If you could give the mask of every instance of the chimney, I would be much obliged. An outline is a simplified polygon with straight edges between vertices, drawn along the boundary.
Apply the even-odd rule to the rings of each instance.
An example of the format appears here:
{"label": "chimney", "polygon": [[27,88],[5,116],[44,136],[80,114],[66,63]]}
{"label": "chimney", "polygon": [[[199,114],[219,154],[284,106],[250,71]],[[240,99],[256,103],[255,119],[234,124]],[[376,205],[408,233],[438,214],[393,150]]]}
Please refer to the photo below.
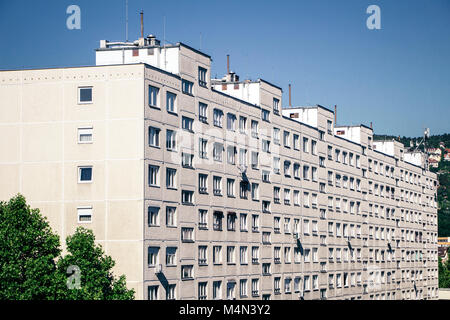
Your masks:
{"label": "chimney", "polygon": [[291,84],[289,84],[289,106],[291,107],[292,106],[291,103]]}
{"label": "chimney", "polygon": [[370,123],[370,129],[372,129],[373,131],[373,126],[371,121]]}
{"label": "chimney", "polygon": [[336,126],[337,122],[337,105],[335,105],[334,116],[334,123]]}
{"label": "chimney", "polygon": [[143,18],[143,10],[141,10],[140,14],[140,18],[141,34],[141,38],[144,38],[144,33]]}
{"label": "chimney", "polygon": [[230,65],[229,54],[227,54],[227,74],[231,73],[230,72]]}

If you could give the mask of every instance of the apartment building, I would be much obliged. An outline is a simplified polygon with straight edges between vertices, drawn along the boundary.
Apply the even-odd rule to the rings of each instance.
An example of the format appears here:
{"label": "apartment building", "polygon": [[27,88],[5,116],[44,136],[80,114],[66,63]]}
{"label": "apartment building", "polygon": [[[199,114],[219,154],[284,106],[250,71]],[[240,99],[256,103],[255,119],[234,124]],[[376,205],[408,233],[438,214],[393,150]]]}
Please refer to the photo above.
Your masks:
{"label": "apartment building", "polygon": [[136,290],[139,299],[438,299],[436,174],[427,170],[422,154],[409,154],[398,141],[373,141],[373,130],[365,126],[336,126],[334,112],[320,105],[282,108],[282,88],[262,79],[240,81],[238,76],[230,71],[221,79],[211,79],[211,57],[182,43],[163,45],[152,35],[131,43],[101,41],[96,53],[96,66],[8,71],[0,71],[0,175],[2,179],[0,199],[6,200],[18,192],[24,194],[32,207],[38,207],[63,239],[81,225],[93,229],[97,240],[116,262],[115,274],[126,274],[128,286]]}

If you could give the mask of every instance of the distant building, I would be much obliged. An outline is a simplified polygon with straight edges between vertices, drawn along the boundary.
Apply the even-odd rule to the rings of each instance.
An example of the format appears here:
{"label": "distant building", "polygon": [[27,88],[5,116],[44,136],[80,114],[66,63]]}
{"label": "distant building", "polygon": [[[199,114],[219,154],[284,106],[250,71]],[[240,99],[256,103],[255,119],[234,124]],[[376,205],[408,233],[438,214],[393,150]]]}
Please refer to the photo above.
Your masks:
{"label": "distant building", "polygon": [[428,163],[429,161],[429,166],[434,168],[438,168],[439,163],[440,162],[432,158],[429,158]]}
{"label": "distant building", "polygon": [[445,148],[445,143],[441,141],[439,145],[440,148]]}
{"label": "distant building", "polygon": [[448,258],[448,250],[450,246],[450,237],[438,237],[438,255],[442,260],[444,263]]}

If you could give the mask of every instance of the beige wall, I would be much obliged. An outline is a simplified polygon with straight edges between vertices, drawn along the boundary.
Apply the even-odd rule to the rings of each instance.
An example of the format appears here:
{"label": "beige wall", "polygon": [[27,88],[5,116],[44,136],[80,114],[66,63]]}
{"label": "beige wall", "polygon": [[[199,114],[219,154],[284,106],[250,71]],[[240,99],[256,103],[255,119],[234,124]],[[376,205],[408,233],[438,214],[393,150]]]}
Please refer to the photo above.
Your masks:
{"label": "beige wall", "polygon": [[[0,72],[0,91],[2,98],[0,104],[0,133],[2,137],[0,147],[6,151],[0,154],[0,175],[5,182],[0,189],[0,199],[6,200],[18,192],[23,194],[32,207],[39,208],[44,215],[48,217],[52,227],[63,239],[74,232],[78,225],[93,229],[97,241],[116,262],[115,275],[126,274],[129,288],[135,288],[138,298],[142,297],[143,195],[143,146],[144,141],[143,118],[143,65],[122,66],[35,70]],[[77,127],[93,126],[93,144],[78,144]],[[93,104],[78,104],[78,86],[93,86]],[[93,183],[78,183],[78,168],[81,164],[93,166]],[[92,223],[77,223],[77,210],[78,206],[93,206]]]}

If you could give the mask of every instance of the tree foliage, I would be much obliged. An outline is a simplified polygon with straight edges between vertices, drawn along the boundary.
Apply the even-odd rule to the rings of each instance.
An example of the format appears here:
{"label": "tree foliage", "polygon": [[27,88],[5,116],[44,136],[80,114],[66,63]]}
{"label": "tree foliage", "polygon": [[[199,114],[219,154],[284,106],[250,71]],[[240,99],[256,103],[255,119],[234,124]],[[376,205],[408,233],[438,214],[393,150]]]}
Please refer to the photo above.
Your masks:
{"label": "tree foliage", "polygon": [[65,276],[65,271],[71,266],[77,266],[80,270],[80,281],[81,289],[68,289],[63,291],[65,299],[86,300],[130,300],[134,298],[134,291],[126,288],[125,276],[120,276],[117,280],[114,276],[111,271],[115,264],[110,256],[105,256],[101,246],[95,244],[95,239],[93,231],[79,227],[73,236],[70,236],[66,239],[68,254],[58,261],[58,270],[62,273],[61,276]]}
{"label": "tree foliage", "polygon": [[438,275],[439,288],[450,288],[450,260],[448,259],[443,263],[441,258],[439,256],[438,263],[438,271],[439,277]]}
{"label": "tree foliage", "polygon": [[[123,275],[116,279],[112,273],[112,269],[115,263],[110,256],[105,255],[100,245],[96,245],[93,231],[78,227],[74,235],[67,237],[66,242],[68,254],[61,256],[60,244],[58,235],[52,231],[46,218],[41,215],[38,209],[30,209],[22,195],[18,195],[6,202],[0,202],[0,300],[25,300],[36,299],[43,300],[64,299],[68,300],[75,299],[127,300],[134,299],[134,290],[126,289],[126,281]],[[80,288],[74,288],[68,285],[68,281],[77,275],[66,274],[72,265],[79,269]]]}

